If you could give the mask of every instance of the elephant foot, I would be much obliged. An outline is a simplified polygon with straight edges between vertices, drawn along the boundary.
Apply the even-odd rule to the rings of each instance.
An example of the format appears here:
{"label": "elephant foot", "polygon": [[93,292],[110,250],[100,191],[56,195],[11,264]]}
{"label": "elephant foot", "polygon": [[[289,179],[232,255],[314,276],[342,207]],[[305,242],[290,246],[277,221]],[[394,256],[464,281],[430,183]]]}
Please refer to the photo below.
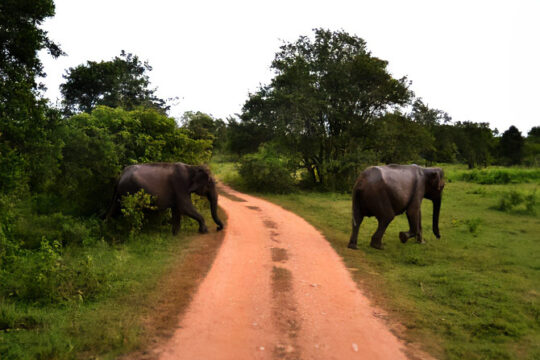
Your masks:
{"label": "elephant foot", "polygon": [[349,243],[348,246],[348,248],[352,249],[357,250],[358,248],[356,243]]}
{"label": "elephant foot", "polygon": [[206,227],[202,228],[199,228],[199,233],[203,234],[208,233],[208,228]]}
{"label": "elephant foot", "polygon": [[379,250],[383,250],[383,246],[382,241],[374,241],[372,240],[370,244],[370,246],[374,248]]}
{"label": "elephant foot", "polygon": [[404,244],[408,241],[408,237],[409,238],[407,233],[405,232],[400,232],[399,235],[400,241]]}

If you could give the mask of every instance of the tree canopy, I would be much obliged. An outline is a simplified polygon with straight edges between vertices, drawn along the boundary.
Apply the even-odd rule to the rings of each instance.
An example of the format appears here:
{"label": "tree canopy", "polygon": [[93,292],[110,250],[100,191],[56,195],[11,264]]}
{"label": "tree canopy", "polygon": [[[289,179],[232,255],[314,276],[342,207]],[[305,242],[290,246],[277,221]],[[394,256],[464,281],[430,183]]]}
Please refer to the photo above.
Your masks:
{"label": "tree canopy", "polygon": [[55,168],[54,164],[59,155],[59,143],[53,133],[59,119],[58,114],[47,107],[47,102],[39,95],[43,86],[37,83],[37,77],[44,76],[43,67],[37,52],[45,49],[53,58],[62,55],[60,47],[49,39],[46,32],[41,27],[44,20],[54,15],[55,8],[52,0],[5,0],[0,3],[0,193],[10,191],[26,184],[29,180],[31,185],[38,186],[53,175]]}
{"label": "tree canopy", "polygon": [[269,84],[260,88],[256,93],[250,95],[243,108],[241,118],[244,123],[253,122],[264,128],[285,144],[290,151],[299,154],[302,164],[312,175],[317,182],[323,182],[327,172],[326,165],[337,161],[357,152],[358,148],[367,147],[373,124],[389,110],[398,108],[408,103],[412,96],[407,78],[394,79],[387,69],[387,62],[374,56],[368,51],[364,40],[343,31],[334,32],[322,29],[314,29],[314,39],[303,35],[294,43],[284,43],[271,65],[276,74]]}
{"label": "tree canopy", "polygon": [[509,165],[519,164],[522,160],[524,153],[523,154],[524,146],[524,139],[520,132],[516,127],[512,125],[503,133],[499,143],[500,155],[506,160]]}
{"label": "tree canopy", "polygon": [[97,105],[103,105],[111,107],[121,107],[127,110],[131,110],[138,106],[152,107],[164,111],[168,110],[166,102],[155,95],[156,89],[149,88],[150,84],[148,73],[153,68],[146,62],[141,62],[136,55],[122,51],[120,55],[109,61],[102,61],[98,62],[90,61],[73,68],[69,68],[64,76],[65,82],[60,87],[63,98],[64,111],[67,115],[82,112],[90,113]]}

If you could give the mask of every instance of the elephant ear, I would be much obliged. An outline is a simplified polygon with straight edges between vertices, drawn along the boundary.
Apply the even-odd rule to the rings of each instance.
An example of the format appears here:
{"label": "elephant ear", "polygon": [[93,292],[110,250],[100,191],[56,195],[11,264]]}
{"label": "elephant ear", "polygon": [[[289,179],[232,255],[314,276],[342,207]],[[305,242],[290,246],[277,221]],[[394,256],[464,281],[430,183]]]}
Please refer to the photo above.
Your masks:
{"label": "elephant ear", "polygon": [[430,187],[431,185],[432,189],[440,192],[443,189],[444,185],[442,170],[440,169],[434,169],[434,170],[430,172],[429,177]]}
{"label": "elephant ear", "polygon": [[203,188],[209,183],[209,179],[210,177],[208,171],[202,167],[198,166],[195,166],[192,173],[190,186],[188,190],[190,193],[194,192],[199,189]]}

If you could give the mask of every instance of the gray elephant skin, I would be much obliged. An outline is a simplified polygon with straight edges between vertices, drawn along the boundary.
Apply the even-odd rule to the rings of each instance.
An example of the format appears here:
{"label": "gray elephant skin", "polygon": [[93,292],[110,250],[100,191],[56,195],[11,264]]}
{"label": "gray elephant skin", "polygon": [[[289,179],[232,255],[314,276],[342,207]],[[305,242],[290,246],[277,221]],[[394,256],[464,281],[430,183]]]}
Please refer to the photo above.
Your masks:
{"label": "gray elephant skin", "polygon": [[425,168],[415,165],[389,165],[370,167],[363,171],[357,180],[353,188],[352,211],[352,232],[348,246],[352,249],[357,249],[357,243],[358,231],[364,217],[376,216],[378,223],[378,227],[371,239],[370,245],[377,249],[383,249],[382,238],[387,227],[396,215],[406,213],[409,225],[409,232],[400,232],[399,237],[403,244],[410,238],[415,237],[418,243],[423,243],[421,221],[421,201],[425,198],[433,201],[433,232],[437,238],[440,238],[439,227],[439,218],[444,180],[444,174],[442,168]]}
{"label": "gray elephant skin", "polygon": [[171,207],[172,213],[172,232],[175,236],[180,228],[181,216],[186,215],[196,220],[199,225],[199,232],[204,233],[208,232],[203,216],[197,211],[191,200],[192,193],[207,197],[210,204],[212,218],[217,225],[218,231],[223,229],[223,224],[217,214],[217,208],[218,196],[215,181],[206,167],[190,165],[178,162],[176,163],[153,163],[133,165],[129,166],[124,169],[117,182],[112,204],[107,214],[107,218],[118,216],[121,212],[121,197],[130,194],[135,194],[141,189],[155,197],[155,205],[160,211]]}

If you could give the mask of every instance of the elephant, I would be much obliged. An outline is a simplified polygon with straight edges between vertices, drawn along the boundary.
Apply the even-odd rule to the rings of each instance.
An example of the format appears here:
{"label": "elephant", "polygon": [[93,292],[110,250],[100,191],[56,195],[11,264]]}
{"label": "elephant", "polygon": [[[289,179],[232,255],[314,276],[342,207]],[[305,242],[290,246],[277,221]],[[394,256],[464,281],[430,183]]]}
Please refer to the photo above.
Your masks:
{"label": "elephant", "polygon": [[373,166],[366,169],[359,176],[353,188],[352,205],[352,232],[348,246],[352,249],[357,249],[357,243],[358,231],[364,217],[376,216],[378,223],[378,228],[372,236],[370,245],[377,249],[383,249],[382,238],[387,227],[396,215],[406,212],[409,225],[409,231],[399,233],[399,237],[402,243],[406,243],[409,238],[415,237],[418,243],[423,243],[421,221],[421,204],[423,197],[433,201],[433,209],[432,228],[435,236],[440,239],[439,224],[439,217],[443,190],[445,183],[443,170],[439,168],[426,168],[415,165],[397,165],[393,164],[384,166]]}
{"label": "elephant", "polygon": [[217,214],[217,206],[218,196],[215,181],[206,167],[177,163],[150,163],[127,166],[118,178],[112,204],[105,218],[114,217],[120,214],[122,196],[136,193],[141,189],[155,197],[155,207],[160,211],[171,207],[172,213],[172,232],[175,236],[180,228],[181,216],[186,215],[198,221],[200,233],[207,233],[208,229],[202,216],[196,209],[191,200],[191,194],[195,193],[201,196],[206,196],[210,203],[212,217],[217,226],[217,231],[223,230],[223,224]]}

